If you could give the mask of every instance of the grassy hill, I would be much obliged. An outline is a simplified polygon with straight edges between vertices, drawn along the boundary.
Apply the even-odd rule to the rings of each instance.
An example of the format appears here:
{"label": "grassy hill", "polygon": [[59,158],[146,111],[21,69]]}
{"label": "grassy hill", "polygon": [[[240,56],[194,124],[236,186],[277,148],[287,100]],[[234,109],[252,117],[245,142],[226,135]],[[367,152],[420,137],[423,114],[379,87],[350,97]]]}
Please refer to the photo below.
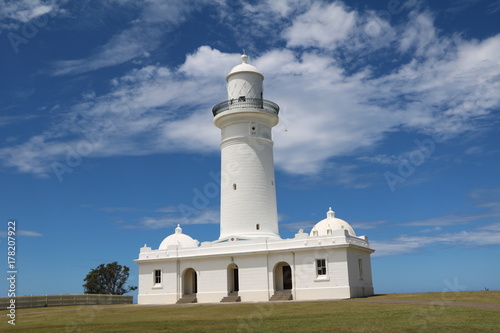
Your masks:
{"label": "grassy hill", "polygon": [[[375,296],[365,300],[353,300],[314,302],[241,303],[208,305],[198,304],[179,306],[146,306],[134,305],[112,306],[91,306],[23,309],[17,310],[16,327],[7,323],[6,311],[1,311],[0,315],[4,318],[0,324],[0,331],[5,332],[179,332],[500,332],[500,291],[480,291],[472,292],[402,294],[391,294]],[[464,306],[453,306],[443,305],[443,301],[486,303],[494,307],[497,302],[499,310],[481,309]],[[378,300],[386,302],[392,300],[407,300],[411,302],[434,301],[427,304],[401,304],[373,303]]]}

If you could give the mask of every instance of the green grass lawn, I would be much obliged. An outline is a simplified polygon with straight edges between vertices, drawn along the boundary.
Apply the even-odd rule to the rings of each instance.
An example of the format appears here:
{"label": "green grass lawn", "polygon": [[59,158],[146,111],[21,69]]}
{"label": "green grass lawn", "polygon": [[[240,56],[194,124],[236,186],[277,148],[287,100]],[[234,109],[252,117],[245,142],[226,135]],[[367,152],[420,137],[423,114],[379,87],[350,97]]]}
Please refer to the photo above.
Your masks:
{"label": "green grass lawn", "polygon": [[447,301],[472,302],[491,303],[500,303],[500,291],[494,291],[473,291],[451,292],[440,292],[418,293],[412,293],[390,294],[378,295],[374,297],[378,298],[406,299],[413,300],[424,300]]}
{"label": "green grass lawn", "polygon": [[[246,303],[213,305],[155,306],[150,307],[133,305],[115,307],[111,306],[95,306],[18,309],[15,327],[7,324],[6,311],[1,311],[3,319],[0,325],[1,332],[160,332],[500,332],[500,311],[458,307],[428,306],[404,304],[383,304],[341,301],[330,302],[290,302],[250,304]],[[490,302],[499,292],[488,292],[492,294],[473,294],[466,296],[477,302]],[[376,297],[383,297],[421,299],[417,294],[394,294]],[[441,300],[438,292],[433,295],[421,294],[426,299]],[[458,301],[465,301],[462,297]]]}

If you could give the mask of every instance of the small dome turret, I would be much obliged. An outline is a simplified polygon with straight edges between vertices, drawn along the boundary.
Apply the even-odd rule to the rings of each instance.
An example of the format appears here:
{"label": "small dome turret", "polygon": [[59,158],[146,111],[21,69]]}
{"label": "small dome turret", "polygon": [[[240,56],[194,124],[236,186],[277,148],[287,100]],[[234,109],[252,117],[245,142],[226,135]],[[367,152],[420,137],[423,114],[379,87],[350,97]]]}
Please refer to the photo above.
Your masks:
{"label": "small dome turret", "polygon": [[199,242],[187,235],[182,233],[182,229],[178,223],[178,225],[175,230],[175,233],[165,238],[160,245],[159,250],[166,250],[170,246],[177,246],[180,248],[188,248],[197,247]]}
{"label": "small dome turret", "polygon": [[260,73],[256,67],[250,64],[248,64],[248,57],[246,54],[242,54],[244,55],[241,55],[241,59],[242,63],[233,67],[226,77],[226,81],[230,80],[229,79],[233,74],[246,72],[258,74],[263,81],[264,77],[261,73]]}
{"label": "small dome turret", "polygon": [[356,236],[356,235],[352,227],[345,221],[341,219],[335,217],[335,213],[330,207],[327,213],[327,218],[317,223],[312,229],[309,236],[325,236],[330,235],[336,230],[347,230],[350,236]]}

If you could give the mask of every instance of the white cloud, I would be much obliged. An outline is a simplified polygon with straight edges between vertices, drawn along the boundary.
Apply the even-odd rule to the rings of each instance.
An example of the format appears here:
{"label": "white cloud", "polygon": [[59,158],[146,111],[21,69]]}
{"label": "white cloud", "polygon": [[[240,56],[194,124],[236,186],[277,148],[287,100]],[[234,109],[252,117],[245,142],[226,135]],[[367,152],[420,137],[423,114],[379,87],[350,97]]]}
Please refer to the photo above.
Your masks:
{"label": "white cloud", "polygon": [[483,217],[483,215],[479,216],[471,216],[449,215],[442,216],[436,217],[420,220],[411,221],[398,224],[404,226],[446,226],[462,224],[468,224],[478,219]]}
{"label": "white cloud", "polygon": [[448,233],[436,235],[415,236],[411,237],[405,236],[399,237],[394,240],[384,241],[371,241],[370,246],[376,251],[373,256],[380,257],[399,255],[415,252],[416,250],[431,246],[472,247],[494,245],[500,245],[500,232],[496,231],[462,231],[455,233]]}
{"label": "white cloud", "polygon": [[216,49],[213,49],[208,46],[201,46],[192,54],[187,55],[184,63],[179,68],[180,72],[193,77],[211,77],[216,79],[220,79],[226,73],[236,64],[235,61],[241,55],[235,54],[223,53]]}
{"label": "white cloud", "polygon": [[0,29],[18,29],[21,25],[48,13],[54,14],[66,12],[60,6],[67,1],[45,0],[18,0],[16,1],[0,0]]}
{"label": "white cloud", "polygon": [[[412,236],[404,235],[392,239],[376,241],[371,241],[371,245],[376,251],[376,256],[388,256],[405,254],[433,246],[445,246],[457,248],[464,247],[473,247],[495,245],[500,245],[500,210],[500,204],[498,203],[499,189],[481,189],[470,192],[470,196],[476,201],[475,206],[487,210],[476,214],[448,215],[436,217],[404,223],[389,225],[392,226],[406,226],[417,227],[424,226],[429,227],[418,232],[417,236]],[[447,232],[444,227],[452,226],[454,231],[459,224],[468,229],[457,232]],[[426,235],[418,235],[424,233]]]}
{"label": "white cloud", "polygon": [[[18,230],[16,233],[16,235],[20,236],[35,237],[41,237],[44,235],[40,233],[35,231],[27,230]],[[0,231],[0,235],[7,235],[7,232],[3,231]]]}
{"label": "white cloud", "polygon": [[139,3],[126,1],[118,1],[119,4],[129,6],[135,11],[140,10],[138,17],[135,21],[131,22],[131,27],[113,36],[108,42],[94,50],[92,54],[88,57],[74,60],[62,60],[58,61],[53,64],[52,75],[59,76],[59,75],[78,74],[120,64],[136,58],[145,57],[149,57],[149,52],[157,48],[160,44],[161,38],[167,33],[184,22],[190,13],[200,9],[207,1],[196,1],[179,0],[169,1],[153,0]]}
{"label": "white cloud", "polygon": [[348,38],[356,23],[357,13],[354,11],[349,11],[342,2],[335,2],[330,4],[326,4],[321,2],[314,2],[308,11],[298,16],[290,27],[283,32],[283,36],[287,41],[287,46],[292,47],[308,47],[312,46],[330,49],[335,47],[338,43],[343,41]]}
{"label": "white cloud", "polygon": [[375,254],[374,252],[373,257],[378,257],[395,256],[410,253],[424,246],[424,244],[417,242],[408,242],[404,240],[392,241],[376,241],[370,240],[370,247],[375,249]]}
{"label": "white cloud", "polygon": [[[477,94],[477,86],[471,85],[471,80],[460,80],[459,75],[470,77],[470,73],[460,73],[448,62],[434,62],[403,65],[399,72],[373,79],[368,70],[347,77],[341,66],[331,57],[308,52],[293,52],[289,50],[272,50],[255,59],[255,63],[266,76],[266,96],[281,105],[282,123],[275,132],[275,159],[277,166],[291,173],[302,174],[317,174],[331,157],[355,153],[358,149],[369,147],[382,140],[386,133],[401,125],[430,133],[438,131],[444,135],[460,133],[470,128],[474,117],[487,115],[488,108],[499,103],[497,95],[487,93]],[[195,53],[188,56],[185,63],[176,71],[186,76],[180,77],[170,69],[159,66],[148,66],[131,72],[114,81],[115,88],[111,93],[74,107],[73,117],[77,114],[85,116],[81,127],[92,128],[107,121],[114,125],[102,132],[104,139],[93,156],[127,155],[174,151],[180,148],[197,151],[216,151],[218,139],[217,129],[211,125],[210,107],[225,98],[224,77],[230,68],[229,62],[238,63],[238,56],[201,46]],[[44,168],[38,163],[31,163],[29,157],[65,154],[65,145],[58,142],[48,142],[44,136],[39,136],[13,149],[0,151],[0,155],[10,156],[9,165],[18,165],[22,171],[40,172]],[[498,84],[492,74],[500,71],[500,65],[484,67],[484,59],[490,59],[489,65],[494,64],[494,47],[485,47],[473,70],[488,73],[492,84],[488,89]],[[454,104],[456,109],[471,99],[475,101],[475,109],[462,112],[441,112],[442,107]],[[389,102],[411,93],[418,101],[390,106]],[[425,78],[431,70],[443,74],[430,85]],[[61,133],[68,132],[74,122],[72,117]],[[148,150],[138,143],[137,139],[149,141]],[[468,43],[463,41],[461,49],[468,48]],[[178,111],[188,109],[183,117]],[[197,94],[186,94],[185,91],[197,91]],[[494,44],[497,38],[484,43]],[[451,62],[462,61],[460,56]],[[205,65],[206,59],[210,59],[210,65]],[[458,98],[456,91],[462,91]]]}
{"label": "white cloud", "polygon": [[500,11],[500,1],[498,0],[494,0],[496,1],[491,2],[487,7],[488,12],[487,12],[489,15],[494,14]]}
{"label": "white cloud", "polygon": [[442,227],[438,226],[434,227],[428,228],[418,231],[421,233],[428,233],[437,232],[442,230]]}
{"label": "white cloud", "polygon": [[412,11],[410,14],[410,19],[399,38],[399,49],[403,52],[408,52],[411,48],[415,49],[415,55],[418,56],[429,55],[430,50],[434,50],[438,47],[437,42],[440,40],[437,38],[432,16],[428,13],[421,13],[417,11]]}
{"label": "white cloud", "polygon": [[27,230],[19,230],[17,233],[17,235],[23,236],[34,237],[40,237],[44,235],[40,233],[35,231]]}
{"label": "white cloud", "polygon": [[467,155],[473,155],[482,154],[483,152],[483,148],[479,146],[475,146],[467,148],[464,152]]}
{"label": "white cloud", "polygon": [[300,221],[298,222],[280,223],[280,229],[284,229],[289,231],[298,232],[301,228],[305,233],[309,233],[309,232],[315,224],[317,222],[311,221]]}
{"label": "white cloud", "polygon": [[[201,152],[218,150],[219,138],[218,130],[212,125],[211,107],[218,102],[225,99],[224,74],[218,73],[210,77],[184,75],[188,73],[188,69],[196,67],[194,59],[189,57],[188,65],[175,72],[163,66],[147,66],[130,72],[113,80],[113,89],[109,94],[93,98],[76,105],[66,112],[64,118],[42,133],[33,137],[21,144],[0,149],[0,157],[7,166],[13,166],[22,172],[29,172],[43,176],[52,171],[51,163],[60,162],[72,168],[79,162],[74,162],[74,154],[78,158],[124,155],[141,155],[182,150],[192,150]],[[78,149],[84,145],[89,146],[82,154]],[[197,57],[197,61],[204,62],[203,57]],[[68,164],[68,154],[73,160]],[[195,90],[196,94],[186,93]],[[202,48],[200,52],[209,52]],[[213,65],[223,68],[224,65]],[[221,64],[226,61],[222,59]]]}
{"label": "white cloud", "polygon": [[[397,72],[374,80],[369,83],[379,87],[378,100],[387,102],[391,100],[395,103],[394,107],[398,107],[406,111],[399,114],[402,125],[431,134],[438,134],[444,138],[448,136],[464,132],[473,128],[475,122],[467,121],[487,116],[492,109],[498,108],[500,100],[494,92],[500,88],[500,62],[496,56],[500,47],[500,34],[480,42],[474,41],[457,40],[445,50],[446,56],[435,58],[431,56],[402,65]],[[472,47],[478,50],[476,54],[469,52]],[[442,38],[444,44],[451,41]]]}
{"label": "white cloud", "polygon": [[293,12],[301,9],[310,6],[311,2],[310,0],[267,0],[264,2],[265,6],[275,13],[278,13],[282,17],[288,16]]}
{"label": "white cloud", "polygon": [[275,131],[276,150],[275,161],[282,168],[292,173],[305,174],[318,173],[323,167],[328,157],[349,154],[362,147],[368,147],[383,137],[383,133],[398,123],[388,120],[390,111],[366,103],[366,98],[370,92],[366,91],[363,81],[368,78],[368,73],[359,73],[354,76],[346,77],[342,68],[329,56],[307,52],[297,55],[288,50],[275,50],[267,53],[255,61],[259,69],[266,74],[266,87],[265,98],[269,98],[278,103],[286,117],[285,125],[286,131]]}
{"label": "white cloud", "polygon": [[376,229],[380,228],[381,225],[387,224],[388,221],[386,220],[377,220],[379,221],[361,222],[349,222],[351,225],[355,230],[359,229],[364,230],[372,229]]}
{"label": "white cloud", "polygon": [[39,116],[37,115],[24,115],[20,116],[0,116],[0,127],[3,127],[8,126],[12,124],[25,121],[39,118]]}
{"label": "white cloud", "polygon": [[58,61],[53,64],[53,68],[52,75],[59,76],[59,75],[78,74],[106,67],[113,66],[144,55],[144,51],[153,49],[158,46],[158,39],[160,36],[160,28],[152,28],[148,29],[141,26],[136,26],[115,36],[104,45],[95,50],[91,57],[74,60],[64,60]]}
{"label": "white cloud", "polygon": [[139,225],[131,226],[125,226],[128,228],[134,228],[157,229],[166,228],[174,226],[177,226],[177,224],[185,225],[190,224],[216,224],[220,223],[220,219],[219,210],[209,209],[198,210],[195,214],[184,215],[178,208],[176,212],[172,214],[153,217],[144,217],[139,220]]}
{"label": "white cloud", "polygon": [[109,213],[118,212],[131,212],[136,211],[136,208],[130,207],[102,207],[98,209],[105,212],[111,212]]}
{"label": "white cloud", "polygon": [[[496,231],[498,227],[498,221],[500,221],[500,204],[498,201],[500,194],[500,189],[478,189],[471,192],[469,196],[475,201],[474,208],[479,209],[479,212],[463,214],[452,214],[433,217],[425,219],[417,220],[394,224],[394,226],[419,227],[430,227],[421,231],[422,232],[433,231],[441,231],[442,227],[462,225],[475,225],[475,229],[482,231],[487,230]],[[481,226],[477,226],[478,223],[489,223]]]}
{"label": "white cloud", "polygon": [[363,161],[370,163],[378,164],[388,166],[398,165],[401,163],[398,159],[398,157],[402,157],[402,153],[398,156],[393,155],[389,156],[384,154],[376,154],[378,155],[370,156],[362,156],[358,158],[358,160]]}
{"label": "white cloud", "polygon": [[484,226],[479,229],[481,230],[497,232],[500,232],[500,222],[496,222],[496,223],[489,224]]}

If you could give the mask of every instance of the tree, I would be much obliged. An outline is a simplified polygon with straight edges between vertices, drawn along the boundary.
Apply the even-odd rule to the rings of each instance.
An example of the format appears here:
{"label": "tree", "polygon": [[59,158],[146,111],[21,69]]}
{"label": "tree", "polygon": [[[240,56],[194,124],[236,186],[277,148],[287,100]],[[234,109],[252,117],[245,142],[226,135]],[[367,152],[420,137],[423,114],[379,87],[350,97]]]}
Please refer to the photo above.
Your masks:
{"label": "tree", "polygon": [[84,280],[85,284],[83,285],[85,294],[104,294],[121,295],[137,289],[137,286],[130,286],[127,288],[124,287],[129,276],[129,267],[120,265],[116,261],[105,265],[103,263],[88,273]]}

